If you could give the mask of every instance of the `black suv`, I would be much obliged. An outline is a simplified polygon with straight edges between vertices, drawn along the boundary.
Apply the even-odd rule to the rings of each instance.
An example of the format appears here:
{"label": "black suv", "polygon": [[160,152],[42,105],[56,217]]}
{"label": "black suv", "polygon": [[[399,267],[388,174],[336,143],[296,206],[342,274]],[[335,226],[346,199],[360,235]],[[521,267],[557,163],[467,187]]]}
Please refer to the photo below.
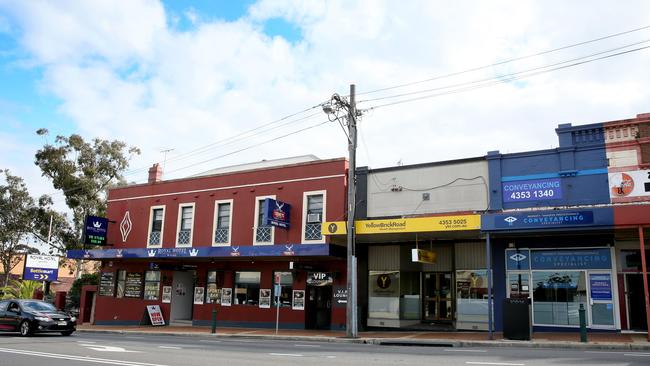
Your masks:
{"label": "black suv", "polygon": [[56,309],[52,304],[37,300],[10,299],[12,300],[0,300],[0,331],[19,332],[23,336],[28,336],[36,332],[59,332],[65,336],[71,335],[76,329],[76,318],[68,315]]}

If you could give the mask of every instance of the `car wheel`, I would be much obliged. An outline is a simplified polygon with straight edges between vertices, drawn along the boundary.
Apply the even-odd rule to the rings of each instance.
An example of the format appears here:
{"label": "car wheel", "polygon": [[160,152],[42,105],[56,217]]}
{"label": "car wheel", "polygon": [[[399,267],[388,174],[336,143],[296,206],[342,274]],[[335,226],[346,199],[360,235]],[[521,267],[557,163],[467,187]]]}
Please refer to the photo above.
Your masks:
{"label": "car wheel", "polygon": [[24,320],[20,325],[19,327],[20,335],[25,337],[31,335],[33,331],[30,322],[26,320]]}
{"label": "car wheel", "polygon": [[72,331],[64,331],[60,333],[64,336],[69,336],[74,332]]}

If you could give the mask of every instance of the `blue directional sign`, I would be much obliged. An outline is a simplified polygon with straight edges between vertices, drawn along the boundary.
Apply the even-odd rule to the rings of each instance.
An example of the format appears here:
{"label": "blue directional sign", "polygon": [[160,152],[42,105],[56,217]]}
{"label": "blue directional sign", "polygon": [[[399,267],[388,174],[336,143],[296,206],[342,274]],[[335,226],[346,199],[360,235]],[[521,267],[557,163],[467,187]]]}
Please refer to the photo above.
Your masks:
{"label": "blue directional sign", "polygon": [[36,255],[27,255],[25,262],[25,266],[23,274],[23,279],[26,280],[49,281],[54,281],[58,279],[59,258],[54,256]]}

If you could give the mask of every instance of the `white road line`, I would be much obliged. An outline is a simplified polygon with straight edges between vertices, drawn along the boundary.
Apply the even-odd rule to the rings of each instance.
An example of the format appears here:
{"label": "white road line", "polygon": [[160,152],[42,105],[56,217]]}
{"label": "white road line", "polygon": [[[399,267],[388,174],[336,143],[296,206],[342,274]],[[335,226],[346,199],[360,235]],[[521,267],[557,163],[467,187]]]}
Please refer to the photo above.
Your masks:
{"label": "white road line", "polygon": [[583,351],[586,353],[603,354],[621,354],[624,352],[608,351]]}
{"label": "white road line", "polygon": [[298,347],[310,347],[317,348],[322,346],[319,345],[303,344],[296,344],[293,346]]}
{"label": "white road line", "polygon": [[462,349],[444,349],[444,351],[451,352],[470,352],[481,353],[485,353],[488,351],[486,350],[480,350]]}
{"label": "white road line", "polygon": [[626,356],[641,357],[650,357],[650,353],[625,353],[624,355]]}
{"label": "white road line", "polygon": [[97,342],[93,341],[75,341],[78,343],[84,343],[93,344]]}
{"label": "white road line", "polygon": [[329,356],[325,356],[325,358],[332,359],[336,358],[336,356],[327,355]]}
{"label": "white road line", "polygon": [[199,340],[200,342],[215,343],[221,343],[221,341],[217,340]]}
{"label": "white road line", "polygon": [[303,357],[303,355],[301,354],[297,354],[279,353],[269,353],[269,355],[275,356],[279,356],[296,357]]}
{"label": "white road line", "polygon": [[165,349],[182,349],[181,347],[173,346],[158,346],[158,348]]}
{"label": "white road line", "polygon": [[49,353],[23,350],[0,348],[0,353],[8,353],[40,357],[78,361],[106,364],[126,366],[166,366],[166,365],[146,363],[140,362],[117,360],[71,355]]}
{"label": "white road line", "polygon": [[490,362],[475,362],[467,361],[464,363],[468,364],[477,365],[487,365],[506,366],[523,366],[526,364],[520,363],[510,363]]}

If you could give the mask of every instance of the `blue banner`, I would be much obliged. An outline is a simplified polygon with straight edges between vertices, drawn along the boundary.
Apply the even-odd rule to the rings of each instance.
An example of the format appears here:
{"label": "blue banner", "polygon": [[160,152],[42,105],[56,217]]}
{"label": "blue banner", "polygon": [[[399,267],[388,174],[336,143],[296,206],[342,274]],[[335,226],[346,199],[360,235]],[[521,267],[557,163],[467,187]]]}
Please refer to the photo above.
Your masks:
{"label": "blue banner", "polygon": [[582,249],[560,250],[532,250],[530,254],[531,256],[531,268],[534,270],[540,270],[585,269],[611,269],[611,253],[609,248],[597,248],[595,249]]}
{"label": "blue banner", "polygon": [[214,247],[170,248],[113,249],[91,250],[71,250],[67,251],[67,258],[82,259],[108,259],[131,258],[213,258],[215,257],[226,258],[232,257],[237,258],[241,257],[245,258],[252,257],[289,257],[312,256],[330,256],[343,257],[345,254],[345,248],[327,244],[288,244],[284,245],[270,245],[258,246],[248,245],[244,246]]}
{"label": "blue banner", "polygon": [[108,219],[103,217],[91,216],[87,216],[85,222],[85,238],[84,243],[91,245],[107,245],[107,235]]}
{"label": "blue banner", "polygon": [[506,249],[506,262],[507,270],[530,270],[530,250],[526,249]]}
{"label": "blue banner", "polygon": [[58,278],[58,269],[36,268],[28,268],[30,267],[24,269],[23,278],[25,280],[48,281],[56,281]]}
{"label": "blue banner", "polygon": [[612,289],[611,276],[608,274],[590,274],[589,278],[590,284],[590,291],[592,300],[612,300]]}
{"label": "blue banner", "polygon": [[494,224],[496,228],[518,229],[527,228],[567,227],[593,224],[594,220],[593,211],[570,211],[550,212],[528,213],[514,213],[506,215],[495,215],[494,220]]}
{"label": "blue banner", "polygon": [[513,202],[538,201],[558,199],[562,199],[562,193],[561,178],[556,178],[554,179],[543,179],[519,181],[507,182],[502,183],[503,202]]}
{"label": "blue banner", "polygon": [[266,198],[264,205],[263,221],[266,225],[270,225],[277,226],[283,228],[288,229],[290,225],[289,223],[290,219],[290,212],[291,206],[284,202],[278,201],[274,199]]}

